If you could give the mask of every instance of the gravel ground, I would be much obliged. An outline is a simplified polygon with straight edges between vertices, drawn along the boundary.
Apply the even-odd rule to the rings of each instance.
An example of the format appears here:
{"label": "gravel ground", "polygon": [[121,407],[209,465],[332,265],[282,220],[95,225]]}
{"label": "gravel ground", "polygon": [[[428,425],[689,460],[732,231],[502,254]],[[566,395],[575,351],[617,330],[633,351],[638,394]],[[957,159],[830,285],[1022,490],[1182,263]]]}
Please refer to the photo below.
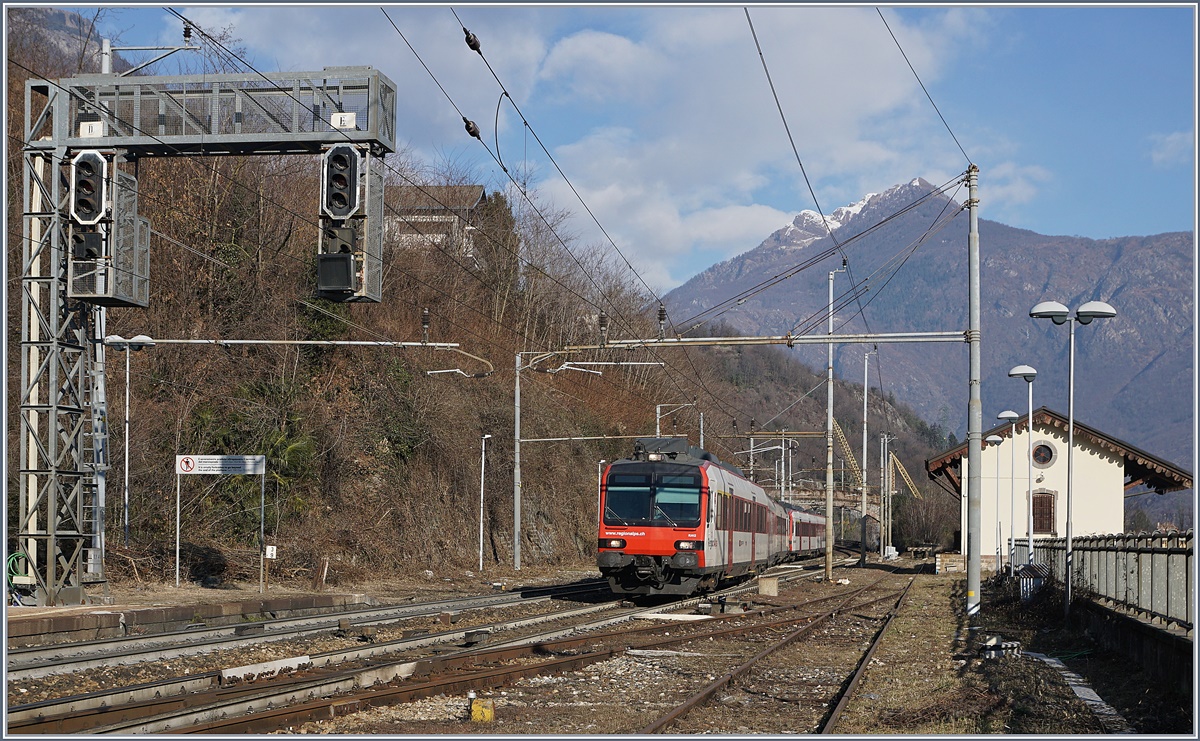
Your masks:
{"label": "gravel ground", "polygon": [[[939,735],[1106,733],[1092,711],[1072,693],[1058,671],[1027,655],[981,660],[961,610],[965,583],[961,574],[919,576],[903,610],[894,620],[863,681],[837,727],[836,734]],[[436,697],[401,706],[372,708],[336,719],[290,729],[288,733],[436,735],[631,734],[736,663],[734,647],[722,644],[703,647],[682,646],[664,655],[626,655],[561,676],[527,679],[505,689],[480,691],[479,699],[490,701],[495,714],[490,722],[472,722],[467,697]],[[1085,637],[1060,625],[1061,603],[1052,592],[1032,605],[1021,605],[1011,593],[986,582],[981,613],[985,632],[1021,642],[1022,649],[1060,656],[1140,733],[1194,734],[1192,699],[1165,693],[1122,658],[1108,655]],[[811,718],[824,714],[814,709],[825,686],[842,680],[814,655],[797,655],[719,695],[702,725],[681,725],[670,733],[772,734],[811,733]],[[468,573],[450,577],[429,575],[386,584],[356,585],[353,590],[372,594],[381,602],[490,591],[493,578],[509,587],[563,581],[562,575],[551,571],[487,578]],[[196,601],[212,601],[215,592],[230,593],[229,602],[257,596],[257,584],[243,589],[248,595],[232,596],[234,590],[196,590]],[[769,698],[776,706],[774,726],[763,728],[754,707]],[[190,595],[157,591],[138,605],[183,601]],[[784,590],[780,597],[798,600],[817,594],[825,585],[811,584],[796,591]],[[875,633],[870,620],[862,619],[860,640],[864,643]],[[582,569],[566,576],[572,580],[595,574]],[[271,597],[287,592],[287,585],[273,585]],[[122,597],[136,600],[140,593]]]}

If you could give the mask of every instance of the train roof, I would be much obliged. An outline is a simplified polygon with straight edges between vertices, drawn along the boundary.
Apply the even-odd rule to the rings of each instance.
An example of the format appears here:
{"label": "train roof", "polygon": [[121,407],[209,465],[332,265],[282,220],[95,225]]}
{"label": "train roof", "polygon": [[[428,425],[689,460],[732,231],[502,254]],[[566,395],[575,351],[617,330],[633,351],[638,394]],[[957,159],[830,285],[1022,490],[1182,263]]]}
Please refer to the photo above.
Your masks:
{"label": "train roof", "polygon": [[744,478],[745,474],[740,468],[721,461],[715,454],[696,446],[691,445],[685,437],[658,438],[654,437],[635,438],[633,454],[629,460],[638,461],[650,460],[650,454],[661,454],[660,460],[697,465],[707,462]]}

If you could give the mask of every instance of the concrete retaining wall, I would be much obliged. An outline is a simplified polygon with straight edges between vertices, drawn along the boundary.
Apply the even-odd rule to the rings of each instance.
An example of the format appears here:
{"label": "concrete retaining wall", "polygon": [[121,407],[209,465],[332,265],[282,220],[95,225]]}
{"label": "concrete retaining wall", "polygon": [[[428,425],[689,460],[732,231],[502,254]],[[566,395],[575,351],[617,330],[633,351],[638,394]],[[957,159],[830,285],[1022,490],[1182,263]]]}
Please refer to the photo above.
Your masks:
{"label": "concrete retaining wall", "polygon": [[1077,609],[1073,609],[1073,618],[1082,622],[1087,632],[1108,649],[1127,657],[1156,681],[1176,692],[1191,697],[1194,685],[1193,640],[1182,630],[1177,628],[1169,629],[1128,614],[1122,613],[1093,602],[1076,602]]}

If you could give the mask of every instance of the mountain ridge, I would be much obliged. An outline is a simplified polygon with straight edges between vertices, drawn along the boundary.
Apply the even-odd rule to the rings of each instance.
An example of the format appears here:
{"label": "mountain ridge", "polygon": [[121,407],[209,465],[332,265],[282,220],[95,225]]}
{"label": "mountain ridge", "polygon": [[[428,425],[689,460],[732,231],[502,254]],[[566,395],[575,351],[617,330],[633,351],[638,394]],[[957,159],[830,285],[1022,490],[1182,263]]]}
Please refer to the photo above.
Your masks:
{"label": "mountain ridge", "polygon": [[[1106,300],[1117,309],[1118,317],[1078,328],[1076,335],[1076,417],[1165,459],[1190,464],[1193,436],[1192,406],[1178,403],[1191,394],[1193,340],[1191,332],[1194,237],[1186,231],[1102,239],[1045,235],[981,218],[979,222],[981,260],[985,430],[1001,409],[1025,409],[1025,385],[1007,378],[1008,367],[1030,363],[1042,372],[1034,386],[1035,402],[1066,412],[1067,330],[1027,317],[1030,306],[1050,298],[1074,307],[1088,300]],[[700,272],[663,299],[673,316],[694,315],[823,254],[821,262],[772,287],[744,298],[719,317],[741,334],[783,335],[807,322],[808,333],[825,333],[828,272],[840,266],[839,253],[845,253],[856,280],[868,290],[855,300],[844,275],[835,278],[836,334],[945,331],[967,329],[967,219],[962,212],[935,234],[929,228],[962,204],[920,177],[839,208],[826,217],[837,244],[825,233],[825,223],[815,211],[803,211],[752,249]],[[927,422],[942,424],[961,437],[965,432],[967,394],[965,345],[938,356],[924,345],[880,345],[885,370],[879,374],[886,391],[914,407]],[[837,346],[834,372],[849,380],[862,379],[862,346]],[[824,353],[796,348],[815,367],[824,367]],[[889,278],[877,271],[903,259],[903,265]]]}

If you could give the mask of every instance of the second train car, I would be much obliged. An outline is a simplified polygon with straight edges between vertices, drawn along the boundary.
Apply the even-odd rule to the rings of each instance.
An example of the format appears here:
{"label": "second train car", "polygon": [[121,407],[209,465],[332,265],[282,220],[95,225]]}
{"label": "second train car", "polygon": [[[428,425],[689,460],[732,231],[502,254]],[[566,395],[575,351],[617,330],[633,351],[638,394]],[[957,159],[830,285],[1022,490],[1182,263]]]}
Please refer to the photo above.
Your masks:
{"label": "second train car", "polygon": [[825,552],[825,516],[774,500],[733,466],[722,463],[717,457],[678,438],[637,438],[632,458],[612,462],[602,476],[599,495],[600,511],[597,565],[614,592],[635,595],[686,595],[705,592],[799,556]]}

